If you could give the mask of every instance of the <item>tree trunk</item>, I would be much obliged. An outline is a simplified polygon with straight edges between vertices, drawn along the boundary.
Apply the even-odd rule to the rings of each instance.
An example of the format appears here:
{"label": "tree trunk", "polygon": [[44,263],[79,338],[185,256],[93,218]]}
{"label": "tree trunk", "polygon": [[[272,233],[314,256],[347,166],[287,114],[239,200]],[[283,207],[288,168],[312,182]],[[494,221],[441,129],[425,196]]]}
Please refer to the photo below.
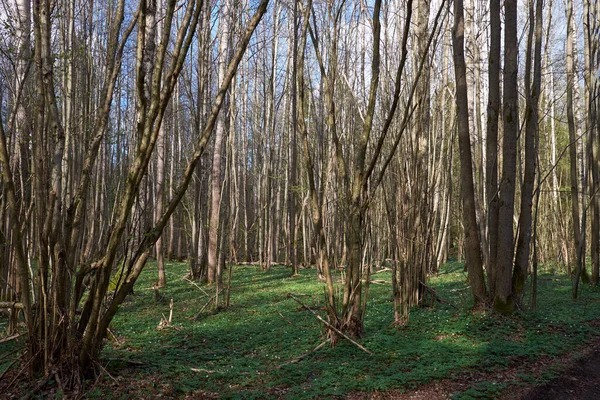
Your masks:
{"label": "tree trunk", "polygon": [[489,255],[487,269],[488,283],[490,298],[493,299],[495,294],[495,277],[497,257],[498,231],[498,211],[499,207],[498,194],[498,123],[500,111],[500,83],[501,37],[500,0],[490,0],[490,48],[488,62],[488,69],[489,89],[488,96],[486,144],[486,192],[488,235]]}
{"label": "tree trunk", "polygon": [[[528,274],[533,215],[533,202],[536,166],[538,157],[538,150],[537,146],[539,126],[538,120],[539,116],[538,106],[541,87],[541,55],[543,23],[542,18],[542,0],[535,0],[530,0],[529,8],[530,26],[527,44],[525,83],[526,109],[525,114],[526,123],[525,150],[525,166],[523,182],[521,190],[521,213],[519,219],[519,230],[513,275],[513,294],[516,302],[521,303],[525,287],[525,283]],[[535,48],[533,56],[533,83],[531,82],[532,66],[532,42],[535,34]]]}
{"label": "tree trunk", "polygon": [[514,252],[514,239],[513,224],[516,170],[517,150],[517,137],[519,128],[518,113],[518,49],[517,26],[517,13],[518,5],[516,0],[505,0],[505,25],[504,46],[505,52],[504,75],[504,101],[503,114],[504,130],[502,179],[500,184],[499,205],[498,236],[496,270],[496,283],[494,301],[494,309],[503,314],[511,314],[514,307],[514,299],[512,291],[512,271]]}
{"label": "tree trunk", "polygon": [[[530,27],[527,43],[525,82],[526,110],[525,112],[526,124],[525,149],[525,166],[523,182],[521,190],[521,213],[519,219],[519,230],[513,275],[513,292],[515,301],[521,304],[528,272],[531,240],[533,213],[533,193],[538,152],[537,148],[539,125],[538,121],[539,115],[538,106],[541,87],[541,55],[543,23],[542,18],[542,0],[536,0],[535,5],[533,0],[529,2]],[[535,34],[535,48],[533,56],[533,83],[531,82],[532,66],[532,42]]]}
{"label": "tree trunk", "polygon": [[[211,178],[211,191],[208,254],[208,273],[207,280],[212,283],[222,278],[217,274],[218,266],[218,242],[220,224],[221,200],[221,188],[222,184],[221,169],[221,165],[223,154],[223,145],[225,138],[225,118],[226,110],[223,110],[217,122],[215,133],[215,141],[213,153],[213,160]],[[225,75],[228,57],[228,44],[231,26],[231,15],[234,10],[231,0],[227,0],[224,5],[220,15],[219,30],[218,77],[216,78],[219,86],[222,82]]]}
{"label": "tree trunk", "polygon": [[[567,21],[566,60],[567,85],[566,89],[567,99],[567,117],[569,136],[570,174],[571,194],[571,213],[572,217],[575,254],[578,254],[580,249],[582,240],[581,235],[581,224],[579,202],[579,182],[577,148],[579,140],[576,136],[576,132],[574,106],[573,102],[575,78],[574,45],[574,26],[573,7],[572,0],[567,0]],[[580,258],[576,255],[574,260],[576,272],[583,269]],[[566,260],[570,263],[573,260]]]}
{"label": "tree trunk", "polygon": [[461,197],[462,201],[465,241],[466,266],[473,296],[476,305],[485,303],[487,296],[483,271],[483,267],[476,215],[475,195],[471,151],[467,97],[467,90],[466,67],[464,57],[464,13],[462,0],[454,0],[454,19],[453,37],[454,65],[456,84],[457,130],[458,128],[460,160],[461,182]]}

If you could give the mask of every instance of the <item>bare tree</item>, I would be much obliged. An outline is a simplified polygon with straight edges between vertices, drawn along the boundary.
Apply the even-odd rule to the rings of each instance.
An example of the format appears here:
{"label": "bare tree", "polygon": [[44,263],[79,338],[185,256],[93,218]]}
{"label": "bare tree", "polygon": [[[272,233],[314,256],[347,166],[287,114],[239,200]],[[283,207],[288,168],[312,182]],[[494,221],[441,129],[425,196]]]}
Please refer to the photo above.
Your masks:
{"label": "bare tree", "polygon": [[[539,100],[541,88],[541,57],[543,22],[543,0],[536,0],[535,6],[533,0],[529,4],[530,27],[527,42],[527,48],[525,72],[525,94],[526,98],[525,121],[526,125],[525,146],[525,162],[523,182],[521,190],[521,211],[519,219],[519,230],[513,275],[513,294],[516,301],[521,303],[529,268],[533,214],[532,213],[533,208],[535,177],[538,156],[539,106]],[[533,40],[535,40],[534,54],[532,54]],[[532,69],[532,57],[533,59],[533,72]]]}
{"label": "bare tree", "polygon": [[502,176],[499,191],[499,199],[500,203],[499,212],[495,294],[494,299],[494,309],[501,313],[510,314],[514,307],[514,301],[511,282],[514,253],[514,237],[513,224],[516,177],[517,136],[519,127],[518,102],[518,63],[517,12],[518,6],[516,0],[506,0],[505,5],[505,24],[504,47],[505,51],[504,74],[504,88],[503,119],[504,133],[502,157]]}
{"label": "bare tree", "polygon": [[491,299],[495,293],[495,276],[497,257],[498,225],[498,209],[499,205],[498,196],[498,133],[500,109],[500,85],[501,37],[500,0],[490,0],[490,46],[488,62],[488,79],[489,83],[487,117],[486,148],[486,192],[488,235],[489,254],[487,267],[488,285]]}
{"label": "bare tree", "polygon": [[457,110],[457,114],[461,172],[461,195],[465,228],[466,265],[473,295],[476,304],[484,303],[487,297],[487,293],[484,280],[483,265],[476,213],[474,183],[469,130],[469,122],[467,98],[467,88],[466,69],[464,57],[464,12],[462,0],[455,0],[454,5],[453,49],[454,55],[454,67],[456,79],[456,94],[455,98]]}

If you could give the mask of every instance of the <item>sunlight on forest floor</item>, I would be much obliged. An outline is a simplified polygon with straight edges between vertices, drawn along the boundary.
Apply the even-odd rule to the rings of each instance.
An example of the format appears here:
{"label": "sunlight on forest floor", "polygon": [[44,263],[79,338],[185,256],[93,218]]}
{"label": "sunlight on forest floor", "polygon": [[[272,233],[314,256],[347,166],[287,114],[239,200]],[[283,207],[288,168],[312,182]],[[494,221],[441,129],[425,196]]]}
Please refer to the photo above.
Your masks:
{"label": "sunlight on forest floor", "polygon": [[[231,307],[217,310],[208,305],[195,323],[194,318],[214,294],[215,286],[194,285],[185,279],[188,271],[186,264],[172,263],[167,265],[167,286],[159,291],[165,300],[157,305],[153,285],[157,273],[155,263],[151,263],[141,277],[132,296],[128,298],[112,323],[110,341],[104,350],[102,359],[108,374],[86,394],[89,398],[170,397],[271,398],[304,398],[342,396],[351,392],[368,392],[398,389],[408,390],[435,380],[447,378],[459,379],[472,371],[489,372],[517,366],[519,379],[528,383],[546,380],[552,377],[551,373],[530,375],[525,363],[540,357],[555,357],[575,349],[596,334],[587,322],[600,318],[600,290],[585,285],[578,302],[570,299],[570,282],[566,277],[543,272],[539,280],[538,312],[527,311],[510,318],[470,311],[470,293],[462,266],[456,263],[445,266],[439,276],[431,278],[430,284],[441,298],[457,306],[460,311],[441,303],[413,310],[407,327],[398,330],[393,325],[390,272],[375,275],[389,284],[371,284],[365,322],[366,336],[360,343],[376,354],[371,357],[343,339],[334,349],[326,346],[295,363],[288,363],[313,349],[323,341],[325,332],[321,323],[286,295],[290,292],[300,296],[306,304],[318,307],[323,305],[323,288],[314,270],[302,270],[300,277],[291,277],[289,268],[275,266],[269,271],[260,271],[256,266],[234,266],[232,281]],[[491,398],[507,385],[479,384],[476,392]],[[168,318],[171,298],[174,304],[171,325],[158,329],[160,321]],[[6,352],[0,344],[0,354]]]}

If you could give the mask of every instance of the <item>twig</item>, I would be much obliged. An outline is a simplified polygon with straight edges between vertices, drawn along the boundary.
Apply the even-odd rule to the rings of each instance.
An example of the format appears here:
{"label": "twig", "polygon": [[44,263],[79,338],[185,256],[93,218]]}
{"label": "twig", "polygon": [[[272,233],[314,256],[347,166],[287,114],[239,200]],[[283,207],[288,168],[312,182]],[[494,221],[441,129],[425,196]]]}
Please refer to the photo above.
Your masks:
{"label": "twig", "polygon": [[0,358],[0,360],[3,360],[16,353],[21,349],[17,348],[15,349],[13,349],[13,350],[1,355]]}
{"label": "twig", "polygon": [[106,369],[102,364],[98,362],[98,364],[103,371],[116,383],[118,383],[118,382]]}
{"label": "twig", "polygon": [[340,335],[345,338],[357,347],[363,351],[369,354],[373,355],[374,353],[364,347],[345,334],[341,331],[325,320],[319,315],[309,307],[300,301],[296,296],[289,292],[287,296],[291,298],[301,305],[315,316],[319,320],[331,329]]}
{"label": "twig", "polygon": [[195,282],[187,278],[184,278],[185,280],[195,286],[201,291],[208,297],[210,296],[204,289]]}
{"label": "twig", "polygon": [[190,368],[192,372],[207,373],[209,374],[218,373],[218,371],[212,370],[203,369],[195,368]]}
{"label": "twig", "polygon": [[0,382],[3,379],[5,375],[19,359],[18,358],[14,360],[13,361],[2,373],[1,375],[0,373]]}
{"label": "twig", "polygon": [[130,365],[137,366],[142,366],[147,365],[147,363],[140,361],[130,360],[126,360],[125,362]]}
{"label": "twig", "polygon": [[425,289],[428,292],[433,296],[435,300],[443,304],[447,304],[449,305],[458,311],[459,311],[459,308],[450,302],[441,298],[436,292],[435,290],[425,284],[420,280],[419,281],[419,282]]}
{"label": "twig", "polygon": [[278,368],[280,368],[283,366],[290,364],[298,363],[299,362],[311,354],[319,350],[325,346],[325,345],[331,341],[331,339],[327,339],[321,343],[313,349],[305,353],[300,356],[280,365]]}
{"label": "twig", "polygon": [[196,322],[202,313],[211,302],[216,298],[216,294],[212,296],[208,301],[201,309],[193,319]]}
{"label": "twig", "polygon": [[111,362],[124,362],[129,365],[136,366],[143,366],[148,364],[148,363],[140,361],[130,360],[126,360],[114,358],[111,358],[106,360],[106,361]]}
{"label": "twig", "polygon": [[291,325],[295,327],[297,327],[297,325],[292,322],[281,313],[277,306],[276,305],[276,309],[278,313],[282,318],[283,319]]}
{"label": "twig", "polygon": [[46,385],[53,375],[52,373],[41,380],[30,392],[23,396],[22,396],[20,400],[27,400],[29,399],[39,391]]}
{"label": "twig", "polygon": [[381,269],[376,271],[372,273],[373,275],[376,274],[383,273],[381,272],[391,271],[392,269],[388,267]]}
{"label": "twig", "polygon": [[118,338],[115,335],[110,329],[107,329],[107,333],[111,338],[111,340],[117,344],[120,344],[120,342]]}
{"label": "twig", "polygon": [[54,371],[53,375],[57,384],[58,388],[60,392],[64,392],[64,390],[62,382],[59,375],[58,371]]}
{"label": "twig", "polygon": [[2,344],[13,340],[18,338],[19,337],[23,335],[21,334],[16,334],[12,336],[11,336],[1,339],[0,340],[0,344]]}
{"label": "twig", "polygon": [[30,357],[21,369],[16,375],[11,382],[7,387],[8,388],[12,387],[12,385],[16,382],[19,377],[25,370],[34,359],[36,357],[37,357],[40,352],[39,350],[33,357]]}

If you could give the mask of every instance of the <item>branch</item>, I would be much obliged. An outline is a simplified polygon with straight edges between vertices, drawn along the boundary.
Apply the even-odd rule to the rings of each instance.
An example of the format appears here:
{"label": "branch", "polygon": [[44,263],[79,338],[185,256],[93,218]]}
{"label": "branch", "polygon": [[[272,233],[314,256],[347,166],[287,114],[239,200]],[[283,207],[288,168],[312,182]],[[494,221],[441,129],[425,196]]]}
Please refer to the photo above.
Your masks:
{"label": "branch", "polygon": [[324,323],[327,327],[331,329],[349,341],[361,350],[369,354],[373,355],[374,353],[364,347],[345,334],[341,331],[325,320],[313,310],[301,301],[292,293],[288,293],[286,297],[291,298],[298,303],[304,308],[310,312],[319,320]]}
{"label": "branch", "polygon": [[5,338],[1,339],[0,340],[0,344],[2,344],[13,340],[18,338],[19,337],[23,335],[21,334],[14,334],[16,335],[9,336]]}
{"label": "branch", "polygon": [[442,304],[446,304],[451,306],[452,307],[457,310],[459,310],[459,308],[450,302],[443,299],[438,295],[434,289],[428,286],[420,280],[419,281],[419,282],[424,289],[429,293],[430,293],[435,300]]}
{"label": "branch", "polygon": [[278,368],[280,368],[283,366],[300,362],[302,360],[311,354],[319,350],[324,347],[327,343],[331,342],[331,339],[327,339],[321,343],[313,349],[291,360],[280,365]]}

